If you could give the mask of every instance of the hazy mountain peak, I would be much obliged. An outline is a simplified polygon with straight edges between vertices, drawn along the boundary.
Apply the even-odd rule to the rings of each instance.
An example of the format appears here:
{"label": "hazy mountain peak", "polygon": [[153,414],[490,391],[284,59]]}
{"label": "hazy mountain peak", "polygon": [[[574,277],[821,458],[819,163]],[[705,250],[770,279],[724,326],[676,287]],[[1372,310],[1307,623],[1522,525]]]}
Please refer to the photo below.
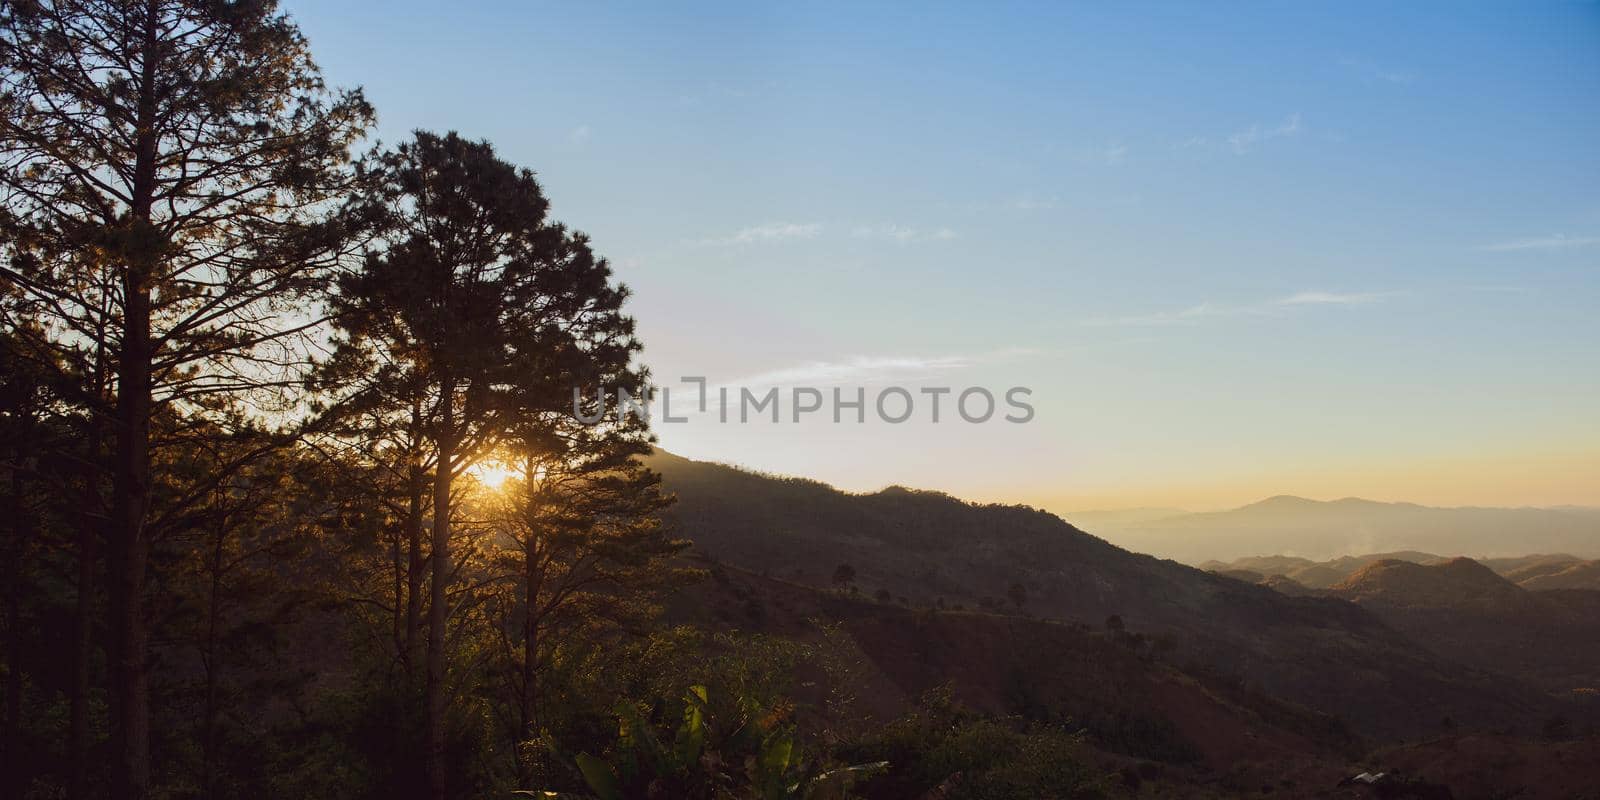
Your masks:
{"label": "hazy mountain peak", "polygon": [[1241,511],[1249,509],[1269,509],[1302,508],[1324,505],[1324,502],[1293,495],[1275,495],[1235,509]]}
{"label": "hazy mountain peak", "polygon": [[1495,557],[1521,557],[1530,551],[1575,553],[1579,559],[1600,557],[1600,516],[1550,509],[1444,508],[1352,498],[1324,502],[1294,495],[1277,495],[1232,510],[1182,514],[1157,519],[1073,514],[1071,520],[1123,547],[1191,563],[1219,560],[1224,562],[1262,554],[1296,556],[1319,561],[1363,554],[1392,552]]}
{"label": "hazy mountain peak", "polygon": [[1367,564],[1333,587],[1333,591],[1357,602],[1376,602],[1390,605],[1420,607],[1450,607],[1487,600],[1491,601],[1520,596],[1524,591],[1482,564],[1470,558],[1460,557],[1432,564],[1421,564],[1398,559],[1380,559]]}

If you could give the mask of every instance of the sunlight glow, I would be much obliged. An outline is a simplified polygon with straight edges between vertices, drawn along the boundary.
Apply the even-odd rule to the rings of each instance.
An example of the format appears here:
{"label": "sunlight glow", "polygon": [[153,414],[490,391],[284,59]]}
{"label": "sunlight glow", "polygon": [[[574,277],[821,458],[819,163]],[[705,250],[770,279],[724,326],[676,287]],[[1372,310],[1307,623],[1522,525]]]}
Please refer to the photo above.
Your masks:
{"label": "sunlight glow", "polygon": [[519,472],[500,463],[486,462],[474,466],[469,471],[478,482],[487,489],[499,491],[511,478],[521,477]]}

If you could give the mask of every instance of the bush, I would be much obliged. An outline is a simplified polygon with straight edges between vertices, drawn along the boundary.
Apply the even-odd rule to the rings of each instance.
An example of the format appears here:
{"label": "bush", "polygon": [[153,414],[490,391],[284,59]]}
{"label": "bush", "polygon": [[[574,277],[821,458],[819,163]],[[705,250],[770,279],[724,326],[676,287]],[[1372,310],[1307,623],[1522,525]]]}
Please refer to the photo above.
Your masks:
{"label": "bush", "polygon": [[886,800],[915,800],[940,789],[949,800],[1036,800],[1040,798],[1098,798],[1106,796],[1106,788],[1084,760],[1082,736],[1060,727],[1018,724],[1015,720],[987,718],[964,711],[951,703],[948,692],[940,691],[927,697],[919,710],[839,749],[845,761],[888,761],[887,769],[862,783],[863,795]]}
{"label": "bush", "polygon": [[846,800],[852,783],[885,765],[832,766],[819,759],[805,758],[788,719],[793,708],[785,701],[769,706],[749,697],[696,685],[683,694],[680,703],[657,703],[654,712],[629,700],[617,704],[618,734],[602,755],[580,753],[572,760],[589,792],[599,800],[625,800],[629,798],[668,797],[686,800],[736,798],[755,800]]}

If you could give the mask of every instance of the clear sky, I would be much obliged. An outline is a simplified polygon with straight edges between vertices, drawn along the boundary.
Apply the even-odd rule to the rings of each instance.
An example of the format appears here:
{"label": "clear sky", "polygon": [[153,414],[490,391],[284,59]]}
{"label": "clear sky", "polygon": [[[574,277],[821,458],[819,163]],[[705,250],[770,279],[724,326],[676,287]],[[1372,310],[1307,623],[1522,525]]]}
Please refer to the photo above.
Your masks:
{"label": "clear sky", "polygon": [[939,5],[440,2],[288,1],[332,83],[366,88],[389,143],[420,127],[491,139],[505,157],[539,172],[559,219],[590,234],[633,290],[648,362],[665,385],[686,374],[756,388],[775,385],[1031,388],[1036,417],[1027,424],[908,423],[719,424],[707,416],[658,427],[663,445],[681,454],[814,477],[860,491],[897,483],[1058,510],[1143,505],[1219,508],[1278,493],[1476,505],[1600,504],[1600,3]]}

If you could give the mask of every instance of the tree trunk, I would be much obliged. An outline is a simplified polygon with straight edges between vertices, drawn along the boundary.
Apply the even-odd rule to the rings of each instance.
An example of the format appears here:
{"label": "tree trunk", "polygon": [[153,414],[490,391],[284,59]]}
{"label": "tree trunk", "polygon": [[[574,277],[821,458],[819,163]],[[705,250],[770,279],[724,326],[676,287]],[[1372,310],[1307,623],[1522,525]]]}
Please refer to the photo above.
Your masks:
{"label": "tree trunk", "polygon": [[408,541],[405,633],[403,662],[409,676],[413,678],[419,642],[424,574],[424,560],[422,554],[425,478],[420,452],[422,432],[422,411],[420,399],[413,399],[411,430],[412,434],[411,462],[408,466],[408,517],[406,523],[406,534]]}
{"label": "tree trunk", "polygon": [[7,634],[5,661],[7,668],[4,705],[5,725],[0,747],[4,750],[4,775],[0,777],[0,789],[6,798],[20,798],[23,787],[24,764],[21,759],[21,714],[23,682],[20,660],[23,649],[21,625],[21,605],[23,565],[33,534],[30,515],[26,506],[26,489],[23,478],[23,454],[18,452],[18,457],[11,467],[10,476],[12,501],[9,513],[12,525],[12,539],[5,555],[5,627]]}
{"label": "tree trunk", "polygon": [[[540,615],[539,600],[542,570],[539,565],[539,552],[536,536],[531,530],[525,546],[524,580],[525,584],[525,611],[523,637],[522,689],[519,736],[531,738],[537,735],[538,695],[537,691]],[[520,758],[518,764],[523,766],[522,777],[526,782],[534,777],[528,768],[532,766]]]}
{"label": "tree trunk", "polygon": [[151,284],[159,254],[158,233],[150,222],[156,188],[157,10],[152,2],[144,9],[134,172],[129,223],[121,232],[126,260],[122,273],[124,314],[118,358],[115,467],[113,477],[108,579],[113,650],[111,689],[113,700],[113,795],[120,800],[145,800],[149,789],[149,715],[148,634],[142,608],[150,540],[145,525],[150,495],[150,429],[152,405],[151,354]]}
{"label": "tree trunk", "polygon": [[87,426],[80,503],[77,519],[78,531],[77,551],[78,567],[74,621],[73,679],[69,703],[68,800],[86,800],[88,796],[90,729],[88,716],[93,650],[93,628],[96,544],[96,513],[101,511],[103,500],[100,494],[103,439],[103,403],[105,399],[106,340],[103,327],[96,343],[95,368],[89,394],[93,398]]}
{"label": "tree trunk", "polygon": [[431,592],[429,610],[426,695],[427,713],[427,770],[431,797],[435,800],[444,800],[449,792],[445,761],[445,713],[446,709],[445,674],[446,621],[448,612],[448,586],[451,569],[450,542],[451,494],[455,453],[454,384],[447,378],[442,385],[434,490],[431,562]]}
{"label": "tree trunk", "polygon": [[410,662],[408,644],[406,638],[406,564],[403,544],[409,529],[404,527],[390,526],[391,548],[391,588],[392,606],[391,634],[396,653],[405,674],[410,675]]}
{"label": "tree trunk", "polygon": [[150,396],[149,353],[149,293],[132,268],[125,283],[127,328],[120,358],[116,468],[113,478],[112,528],[108,576],[113,649],[111,690],[113,695],[114,795],[121,800],[144,800],[149,780],[149,715],[147,637],[142,607],[149,542],[144,527],[150,488],[149,455]]}
{"label": "tree trunk", "polygon": [[[74,616],[73,680],[71,690],[69,716],[69,775],[68,800],[86,800],[89,740],[88,702],[93,645],[92,630],[93,611],[95,531],[89,508],[91,499],[87,490],[78,525],[77,554],[78,558],[77,593]],[[87,488],[92,491],[98,479],[94,472],[99,456],[97,443],[91,451],[92,457],[85,479]],[[92,441],[98,443],[98,434],[94,432]]]}
{"label": "tree trunk", "polygon": [[201,750],[202,757],[201,796],[209,800],[216,797],[218,720],[220,714],[218,686],[219,677],[218,650],[221,605],[222,574],[227,531],[227,514],[221,513],[217,522],[214,540],[208,566],[210,577],[207,600],[207,625],[202,660],[204,675],[204,710],[202,723]]}

